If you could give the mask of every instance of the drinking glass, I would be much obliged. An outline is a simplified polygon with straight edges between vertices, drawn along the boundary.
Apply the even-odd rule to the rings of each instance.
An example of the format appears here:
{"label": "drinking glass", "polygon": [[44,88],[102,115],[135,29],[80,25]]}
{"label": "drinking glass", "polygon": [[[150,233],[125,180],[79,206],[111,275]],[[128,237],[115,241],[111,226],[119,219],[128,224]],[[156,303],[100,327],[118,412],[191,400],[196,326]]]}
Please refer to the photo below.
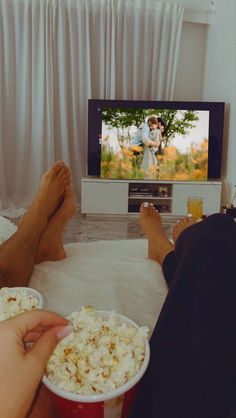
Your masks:
{"label": "drinking glass", "polygon": [[187,204],[187,214],[189,215],[191,214],[194,218],[198,219],[202,217],[203,213],[203,198],[201,197],[188,197]]}

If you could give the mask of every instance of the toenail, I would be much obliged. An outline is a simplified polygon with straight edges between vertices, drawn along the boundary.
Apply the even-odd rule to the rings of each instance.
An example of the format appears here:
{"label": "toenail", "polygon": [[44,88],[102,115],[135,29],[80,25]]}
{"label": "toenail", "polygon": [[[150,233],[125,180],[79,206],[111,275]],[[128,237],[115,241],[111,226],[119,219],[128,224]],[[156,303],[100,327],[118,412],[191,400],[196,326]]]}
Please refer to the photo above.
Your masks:
{"label": "toenail", "polygon": [[149,202],[144,202],[143,205],[145,207],[149,207]]}

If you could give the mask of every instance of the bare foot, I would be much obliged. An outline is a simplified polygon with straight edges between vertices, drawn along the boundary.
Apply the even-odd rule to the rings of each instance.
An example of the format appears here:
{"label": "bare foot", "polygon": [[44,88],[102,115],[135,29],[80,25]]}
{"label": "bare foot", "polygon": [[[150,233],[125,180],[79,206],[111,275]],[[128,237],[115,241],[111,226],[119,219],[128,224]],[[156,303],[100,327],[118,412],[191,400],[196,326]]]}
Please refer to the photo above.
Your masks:
{"label": "bare foot", "polygon": [[161,217],[158,211],[156,211],[154,207],[149,205],[145,202],[140,209],[140,221],[144,232],[148,239],[148,257],[162,265],[164,259],[166,255],[174,249],[174,245],[169,241],[162,225]]}
{"label": "bare foot", "polygon": [[27,220],[28,227],[33,227],[37,229],[37,226],[41,230],[46,228],[48,220],[57,207],[64,193],[66,186],[70,184],[70,171],[63,161],[57,161],[42,177],[40,183],[39,189],[30,207],[24,215],[19,226],[23,225]]}
{"label": "bare foot", "polygon": [[197,222],[195,218],[193,217],[188,217],[181,219],[173,228],[172,234],[174,242],[175,244],[176,242],[176,241],[181,232],[190,226],[196,223]]}
{"label": "bare foot", "polygon": [[54,211],[63,195],[66,187],[71,183],[70,175],[70,171],[68,167],[61,161],[56,162],[58,163],[53,164],[51,168],[43,175],[41,180],[39,190],[33,202],[34,205],[35,200],[37,204],[44,204],[46,207],[48,217],[50,217]]}
{"label": "bare foot", "polygon": [[74,197],[74,193],[71,185],[66,187],[64,195],[63,201],[61,205],[57,211],[50,219],[48,223],[48,227],[41,237],[40,242],[36,256],[35,262],[39,263],[43,261],[55,261],[60,260],[66,257],[66,254],[64,249],[62,240],[63,238],[63,233],[66,225],[71,218],[76,212],[76,207]]}

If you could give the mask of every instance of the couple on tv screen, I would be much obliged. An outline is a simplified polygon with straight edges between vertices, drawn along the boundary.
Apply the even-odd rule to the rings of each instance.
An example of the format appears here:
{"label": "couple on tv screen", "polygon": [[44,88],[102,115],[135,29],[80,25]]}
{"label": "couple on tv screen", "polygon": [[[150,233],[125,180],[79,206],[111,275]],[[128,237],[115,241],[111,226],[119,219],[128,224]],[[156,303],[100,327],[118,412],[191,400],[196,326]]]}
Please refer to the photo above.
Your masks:
{"label": "couple on tv screen", "polygon": [[208,145],[209,123],[209,111],[199,110],[155,109],[119,108],[103,108],[102,114],[101,157],[101,177],[105,178],[132,179],[175,180],[206,180],[208,169]]}

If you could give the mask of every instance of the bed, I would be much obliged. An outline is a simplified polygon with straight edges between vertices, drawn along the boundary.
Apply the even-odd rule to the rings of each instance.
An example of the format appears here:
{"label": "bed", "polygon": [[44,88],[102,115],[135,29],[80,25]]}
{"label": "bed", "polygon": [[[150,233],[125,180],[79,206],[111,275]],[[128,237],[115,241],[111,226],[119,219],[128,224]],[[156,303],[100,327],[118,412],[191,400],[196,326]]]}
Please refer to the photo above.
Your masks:
{"label": "bed", "polygon": [[[35,266],[30,281],[29,285],[41,292],[44,298],[44,308],[66,315],[86,304],[92,304],[96,309],[109,310],[114,310],[128,316],[140,325],[147,325],[152,332],[158,317],[167,293],[167,287],[159,264],[147,258],[147,239],[132,239],[124,240],[85,242],[66,244],[65,247],[67,258],[63,260],[54,262],[44,262]],[[0,244],[9,238],[16,231],[16,226],[7,219],[0,216]]]}

